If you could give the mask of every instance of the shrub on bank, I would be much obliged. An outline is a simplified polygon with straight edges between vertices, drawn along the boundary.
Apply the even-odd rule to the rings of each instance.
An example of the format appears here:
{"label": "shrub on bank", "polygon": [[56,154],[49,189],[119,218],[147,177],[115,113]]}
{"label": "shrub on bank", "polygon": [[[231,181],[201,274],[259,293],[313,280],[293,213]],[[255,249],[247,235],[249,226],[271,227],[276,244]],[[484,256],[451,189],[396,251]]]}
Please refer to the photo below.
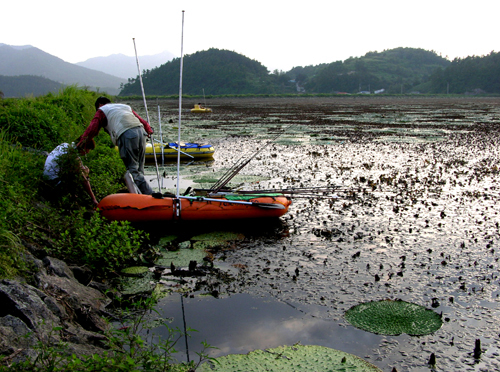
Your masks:
{"label": "shrub on bank", "polygon": [[[83,132],[95,113],[94,103],[98,93],[70,86],[57,94],[50,94],[41,97],[20,99],[5,99],[0,101],[0,278],[29,274],[21,258],[25,247],[44,249],[51,255],[78,264],[90,266],[104,275],[133,259],[147,236],[126,223],[108,223],[91,210],[91,200],[81,186],[79,169],[69,167],[66,173],[67,187],[55,191],[56,198],[51,201],[46,194],[46,182],[43,177],[43,169],[47,153],[63,142],[72,143]],[[101,133],[96,139],[96,149],[80,159],[89,168],[91,184],[97,200],[124,187],[122,180],[125,168],[107,134]]]}

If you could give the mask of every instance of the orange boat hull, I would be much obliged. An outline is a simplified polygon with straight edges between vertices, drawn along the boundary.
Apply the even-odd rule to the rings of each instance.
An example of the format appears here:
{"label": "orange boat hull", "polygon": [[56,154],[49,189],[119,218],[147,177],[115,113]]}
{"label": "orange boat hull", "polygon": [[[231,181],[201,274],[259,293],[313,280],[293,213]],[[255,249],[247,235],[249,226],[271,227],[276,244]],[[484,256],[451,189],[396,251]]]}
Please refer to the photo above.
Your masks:
{"label": "orange boat hull", "polygon": [[278,209],[246,204],[237,204],[229,202],[209,201],[203,201],[180,199],[180,209],[176,204],[174,198],[166,197],[159,199],[148,195],[123,193],[109,195],[102,199],[98,206],[102,215],[110,220],[137,222],[168,221],[181,220],[191,221],[245,219],[279,217],[287,213],[291,200],[285,196],[261,197],[249,200],[249,202],[277,204],[281,204],[284,208]]}

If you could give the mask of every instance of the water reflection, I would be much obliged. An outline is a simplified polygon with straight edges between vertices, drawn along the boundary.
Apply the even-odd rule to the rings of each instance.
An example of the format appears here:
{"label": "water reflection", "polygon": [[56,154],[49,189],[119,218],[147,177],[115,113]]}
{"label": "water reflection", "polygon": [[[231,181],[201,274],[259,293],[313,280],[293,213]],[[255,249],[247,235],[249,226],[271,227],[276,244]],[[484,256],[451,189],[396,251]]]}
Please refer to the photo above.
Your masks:
{"label": "water reflection", "polygon": [[[270,297],[264,298],[255,297],[248,294],[237,294],[221,299],[207,297],[183,298],[184,315],[182,309],[181,296],[176,293],[161,300],[157,309],[163,316],[174,318],[170,327],[183,329],[183,315],[188,328],[196,329],[188,340],[190,359],[196,358],[195,352],[200,351],[202,340],[217,347],[210,355],[214,357],[236,353],[247,353],[254,350],[272,348],[283,345],[292,345],[298,342],[305,345],[316,345],[325,346],[344,351],[363,357],[363,352],[379,344],[381,336],[343,326],[334,321],[325,320],[311,315],[315,312],[326,312],[327,308],[282,303]],[[179,360],[187,360],[185,344],[181,342],[177,347]],[[165,329],[159,328],[154,331],[165,338],[168,334]]]}

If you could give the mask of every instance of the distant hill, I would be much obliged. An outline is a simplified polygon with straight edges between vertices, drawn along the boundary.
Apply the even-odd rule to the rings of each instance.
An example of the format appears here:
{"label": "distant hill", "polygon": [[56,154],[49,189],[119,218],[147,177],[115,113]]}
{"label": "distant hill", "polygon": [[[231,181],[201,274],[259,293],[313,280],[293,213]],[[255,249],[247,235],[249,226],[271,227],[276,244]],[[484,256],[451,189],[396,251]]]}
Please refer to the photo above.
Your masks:
{"label": "distant hill", "polygon": [[8,76],[0,75],[0,90],[4,95],[5,98],[32,96],[37,96],[44,95],[50,92],[57,93],[64,86],[61,84],[39,76],[22,75],[20,76]]}
{"label": "distant hill", "polygon": [[[259,62],[232,51],[212,49],[184,56],[183,73],[183,94],[190,95],[201,95],[203,90],[210,95],[239,94],[264,94],[294,92],[295,86],[288,82],[288,76],[270,74],[266,67]],[[145,91],[147,95],[174,95],[179,93],[179,80],[180,58],[176,58],[171,61],[159,67],[146,72],[142,77]],[[121,96],[140,95],[141,91],[139,79],[137,78],[129,81],[120,93]]]}
{"label": "distant hill", "polygon": [[79,66],[66,62],[39,49],[31,46],[14,47],[0,43],[0,75],[12,76],[27,75],[38,76],[46,78],[62,84],[69,85],[75,84],[80,86],[84,86],[112,94],[117,94],[121,84],[127,81],[121,78]]}
{"label": "distant hill", "polygon": [[412,48],[396,48],[379,52],[370,52],[361,57],[352,57],[344,61],[338,61],[327,64],[319,65],[315,68],[295,68],[290,71],[290,75],[299,80],[308,92],[325,93],[345,92],[350,93],[383,91],[385,93],[408,93],[412,91],[423,82],[427,81],[438,68],[445,68],[452,62],[439,56],[435,52]]}
{"label": "distant hill", "polygon": [[490,54],[482,57],[475,56],[458,59],[454,59],[446,69],[437,69],[424,86],[430,93],[476,94],[491,93],[500,94],[500,53],[491,52]]}
{"label": "distant hill", "polygon": [[[393,93],[409,93],[428,80],[436,70],[446,68],[451,62],[432,51],[412,48],[397,48],[380,52],[369,52],[365,56],[313,66],[295,67],[287,72],[275,72],[271,74],[261,63],[232,51],[211,49],[184,56],[183,81],[183,93],[187,95],[199,95],[203,90],[210,95],[241,94],[277,94],[302,92],[309,93],[348,93],[352,94],[362,92]],[[143,80],[146,93],[150,95],[169,95],[178,94],[180,58],[178,58],[143,74]],[[139,79],[130,79],[119,94],[123,96],[141,94]]]}
{"label": "distant hill", "polygon": [[[99,71],[113,75],[124,79],[135,78],[138,76],[137,62],[135,57],[128,56],[121,54],[114,54],[106,57],[99,57],[91,58],[85,61],[76,63],[76,65]],[[144,56],[140,56],[139,59],[141,70],[150,70],[172,60],[175,56],[172,53],[165,51],[159,54]]]}

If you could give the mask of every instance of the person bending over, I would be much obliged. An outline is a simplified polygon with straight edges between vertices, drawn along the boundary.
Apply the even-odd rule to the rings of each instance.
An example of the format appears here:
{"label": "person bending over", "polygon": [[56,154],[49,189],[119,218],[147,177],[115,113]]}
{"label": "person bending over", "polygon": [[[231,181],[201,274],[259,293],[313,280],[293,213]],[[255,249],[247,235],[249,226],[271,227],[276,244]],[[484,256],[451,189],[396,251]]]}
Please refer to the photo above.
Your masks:
{"label": "person bending over", "polygon": [[96,114],[81,137],[81,141],[77,145],[78,148],[84,148],[86,142],[96,137],[102,127],[110,136],[113,143],[118,147],[120,156],[142,194],[151,195],[153,192],[144,176],[145,151],[146,147],[146,138],[153,134],[153,130],[147,121],[140,117],[129,105],[112,103],[107,97],[101,96],[95,101]]}
{"label": "person bending over", "polygon": [[[73,176],[81,173],[82,178],[81,182],[85,190],[89,195],[91,197],[94,208],[96,208],[98,204],[91,187],[89,179],[89,171],[88,167],[84,166],[80,158],[77,156],[75,143],[70,144],[66,143],[62,143],[55,148],[48,156],[45,162],[43,175],[46,178],[53,188],[53,194],[62,187],[65,188],[60,184],[65,183],[67,188],[72,188],[68,191],[74,192]],[[96,146],[94,140],[86,142],[86,147],[79,150],[79,155],[84,155]],[[75,153],[71,156],[71,149],[75,149]],[[71,180],[65,179],[69,173]],[[77,142],[81,139],[79,138]]]}

